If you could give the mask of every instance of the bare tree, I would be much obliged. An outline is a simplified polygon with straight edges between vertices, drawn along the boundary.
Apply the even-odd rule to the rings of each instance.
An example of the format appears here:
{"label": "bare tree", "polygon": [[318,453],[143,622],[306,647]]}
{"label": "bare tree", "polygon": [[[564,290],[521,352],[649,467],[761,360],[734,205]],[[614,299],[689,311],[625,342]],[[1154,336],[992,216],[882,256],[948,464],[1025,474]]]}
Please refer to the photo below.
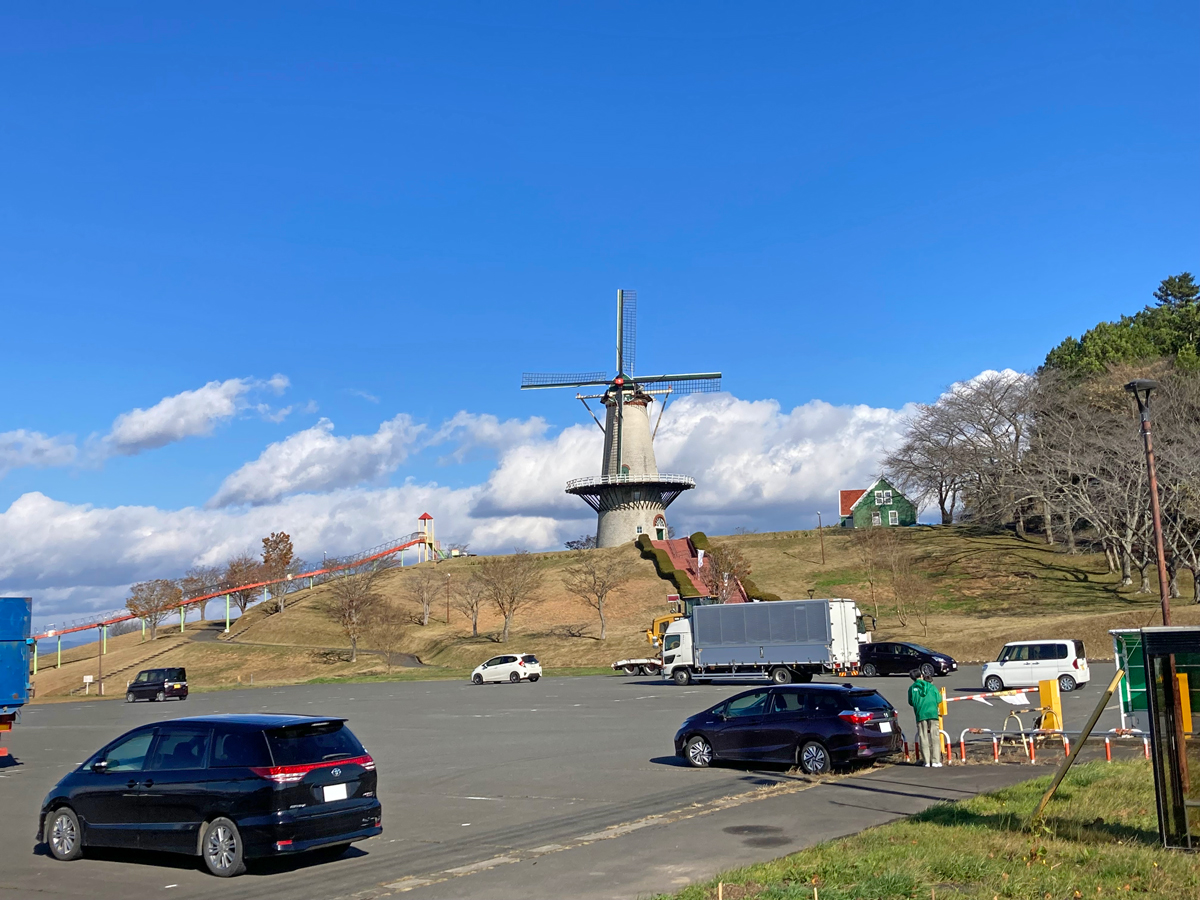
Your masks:
{"label": "bare tree", "polygon": [[289,588],[286,578],[291,572],[291,566],[294,556],[294,549],[289,535],[284,532],[272,533],[262,540],[262,568],[265,576],[264,580],[273,582],[267,585],[267,589],[274,603],[274,612],[283,613],[285,606],[285,598]]}
{"label": "bare tree", "polygon": [[[185,600],[206,596],[219,590],[223,575],[222,567],[214,566],[194,566],[188,569],[180,583],[183,594]],[[197,603],[200,611],[200,621],[206,621],[206,610],[209,600],[202,600]]]}
{"label": "bare tree", "polygon": [[501,641],[507,643],[512,621],[517,612],[542,601],[540,591],[544,581],[544,570],[540,561],[526,550],[519,550],[511,555],[484,558],[471,574],[482,594],[495,607],[503,618]]}
{"label": "bare tree", "polygon": [[564,545],[568,550],[584,550],[595,549],[597,545],[595,535],[582,535],[575,539],[566,541]]}
{"label": "bare tree", "polygon": [[885,459],[883,465],[889,480],[921,504],[936,503],[940,512],[942,525],[952,524],[965,478],[962,466],[956,454],[959,429],[944,405],[921,405],[907,423],[905,442]]}
{"label": "bare tree", "polygon": [[432,607],[441,592],[446,587],[444,575],[438,573],[433,564],[415,567],[410,574],[406,574],[402,583],[402,591],[405,597],[420,606],[420,625],[428,626]]}
{"label": "bare tree", "polygon": [[329,582],[331,599],[329,611],[351,644],[351,662],[356,662],[358,642],[368,630],[382,600],[380,592],[380,581],[383,574],[393,566],[390,558],[384,557],[343,571]]}
{"label": "bare tree", "polygon": [[[260,562],[248,550],[229,558],[225,567],[224,580],[231,588],[259,583],[265,580]],[[245,613],[248,606],[260,597],[259,588],[243,588],[239,590],[231,590],[230,594],[241,613]]]}
{"label": "bare tree", "polygon": [[584,604],[597,611],[600,622],[599,640],[606,640],[606,604],[611,594],[619,592],[632,577],[633,571],[628,561],[618,553],[599,551],[578,550],[574,555],[573,563],[564,570],[563,586]]}
{"label": "bare tree", "polygon": [[742,553],[737,548],[728,545],[713,543],[705,556],[704,563],[700,571],[701,578],[712,596],[723,604],[738,593],[741,582],[751,576],[751,566]]}
{"label": "bare tree", "polygon": [[374,646],[384,653],[386,666],[389,673],[392,666],[392,654],[404,638],[406,627],[406,622],[401,610],[393,603],[381,598],[373,607],[368,619],[367,630]]}
{"label": "bare tree", "polygon": [[155,641],[158,625],[171,609],[178,607],[183,598],[181,590],[177,582],[164,579],[158,579],[150,581],[134,584],[131,589],[130,597],[126,600],[126,607],[131,613],[145,621],[150,630],[150,639]]}
{"label": "bare tree", "polygon": [[457,587],[453,595],[452,606],[471,621],[472,631],[472,637],[478,637],[478,620],[486,599],[482,584],[478,579],[468,578],[466,582]]}
{"label": "bare tree", "polygon": [[881,553],[880,538],[890,529],[878,528],[862,528],[852,531],[850,543],[851,549],[863,570],[869,587],[870,597],[876,620],[880,617],[877,588],[880,572],[880,557]]}

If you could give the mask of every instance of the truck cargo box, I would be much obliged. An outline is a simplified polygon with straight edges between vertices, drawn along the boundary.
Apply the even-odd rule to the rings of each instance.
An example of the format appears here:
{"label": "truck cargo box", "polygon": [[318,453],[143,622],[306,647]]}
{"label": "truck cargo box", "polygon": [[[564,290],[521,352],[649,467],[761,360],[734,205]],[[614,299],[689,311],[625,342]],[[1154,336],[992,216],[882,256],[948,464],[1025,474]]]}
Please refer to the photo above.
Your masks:
{"label": "truck cargo box", "polygon": [[0,598],[0,715],[13,712],[28,702],[29,676],[29,648],[27,641],[30,634],[32,602],[30,598],[10,598]]}
{"label": "truck cargo box", "polygon": [[830,659],[832,638],[829,602],[820,600],[797,600],[700,606],[693,608],[696,665],[701,666],[768,666],[774,664],[827,664]]}

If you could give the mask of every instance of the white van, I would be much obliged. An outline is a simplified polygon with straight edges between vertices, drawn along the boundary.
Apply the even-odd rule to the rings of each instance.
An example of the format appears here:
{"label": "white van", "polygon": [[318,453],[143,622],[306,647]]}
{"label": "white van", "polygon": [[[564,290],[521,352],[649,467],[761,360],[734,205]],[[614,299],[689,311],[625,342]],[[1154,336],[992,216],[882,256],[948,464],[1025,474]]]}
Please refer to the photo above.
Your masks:
{"label": "white van", "polygon": [[1074,640],[1012,641],[1004,646],[996,661],[983,665],[982,682],[985,691],[995,691],[1016,687],[1032,687],[1044,680],[1057,680],[1061,692],[1070,692],[1091,679],[1082,641]]}

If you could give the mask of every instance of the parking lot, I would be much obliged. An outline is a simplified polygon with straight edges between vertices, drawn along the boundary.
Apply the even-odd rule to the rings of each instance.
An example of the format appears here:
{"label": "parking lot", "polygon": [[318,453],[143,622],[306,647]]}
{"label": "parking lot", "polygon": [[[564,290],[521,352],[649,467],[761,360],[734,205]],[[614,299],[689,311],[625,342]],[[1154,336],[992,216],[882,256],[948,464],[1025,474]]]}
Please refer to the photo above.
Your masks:
{"label": "parking lot", "polygon": [[[183,703],[81,702],[32,706],[6,742],[21,764],[0,769],[0,832],[7,897],[138,898],[156,896],[247,898],[278,894],[293,898],[404,896],[416,898],[469,897],[632,897],[674,889],[727,867],[778,855],[921,809],[940,799],[955,799],[1048,771],[1023,765],[950,767],[935,771],[903,766],[883,767],[818,784],[781,769],[687,768],[672,756],[672,735],[684,717],[746,687],[751,683],[677,686],[656,679],[598,676],[479,687],[453,681],[302,686],[194,694]],[[212,713],[263,711],[345,716],[378,763],[385,832],[334,862],[293,861],[253,867],[246,876],[227,882],[204,873],[197,860],[152,854],[98,853],[74,863],[60,863],[35,850],[34,834],[40,800],[58,778],[103,743],[129,728],[156,719]],[[1112,673],[1112,665],[1096,664],[1091,685],[1063,698],[1068,729],[1080,727]],[[954,703],[947,727],[954,739],[966,725],[999,728],[1009,707]],[[879,689],[900,709],[904,730],[911,736],[914,722],[905,700],[908,678],[875,678],[856,682]],[[967,667],[944,681],[952,694],[979,690],[979,667]],[[1115,700],[1098,727],[1116,726]]]}

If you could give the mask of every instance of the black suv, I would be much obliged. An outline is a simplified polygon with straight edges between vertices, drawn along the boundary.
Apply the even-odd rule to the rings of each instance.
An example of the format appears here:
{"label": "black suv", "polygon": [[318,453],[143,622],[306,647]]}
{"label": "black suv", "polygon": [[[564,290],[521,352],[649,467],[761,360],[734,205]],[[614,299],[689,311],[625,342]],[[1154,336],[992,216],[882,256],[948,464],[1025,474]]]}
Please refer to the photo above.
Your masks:
{"label": "black suv", "polygon": [[209,871],[218,876],[240,875],[248,858],[282,855],[323,848],[339,853],[351,844],[381,833],[381,806],[376,794],[377,776],[373,760],[342,719],[278,715],[221,715],[171,720],[137,728],[111,742],[59,782],[44,800],[37,834],[57,860],[74,860],[89,846],[160,850],[202,857]]}
{"label": "black suv", "polygon": [[876,675],[907,674],[916,668],[923,676],[930,677],[948,674],[958,668],[956,661],[949,656],[913,643],[903,642],[879,642],[860,645],[860,670],[863,676],[871,677]]}
{"label": "black suv", "polygon": [[685,720],[675,736],[675,752],[694,767],[705,767],[720,759],[792,763],[811,775],[828,772],[832,766],[891,755],[902,749],[902,739],[895,709],[876,690],[856,688],[847,683],[762,688],[743,692]]}
{"label": "black suv", "polygon": [[187,699],[188,689],[186,670],[180,667],[143,670],[137,676],[127,687],[126,701],[131,703],[139,699],[162,701],[168,698]]}

